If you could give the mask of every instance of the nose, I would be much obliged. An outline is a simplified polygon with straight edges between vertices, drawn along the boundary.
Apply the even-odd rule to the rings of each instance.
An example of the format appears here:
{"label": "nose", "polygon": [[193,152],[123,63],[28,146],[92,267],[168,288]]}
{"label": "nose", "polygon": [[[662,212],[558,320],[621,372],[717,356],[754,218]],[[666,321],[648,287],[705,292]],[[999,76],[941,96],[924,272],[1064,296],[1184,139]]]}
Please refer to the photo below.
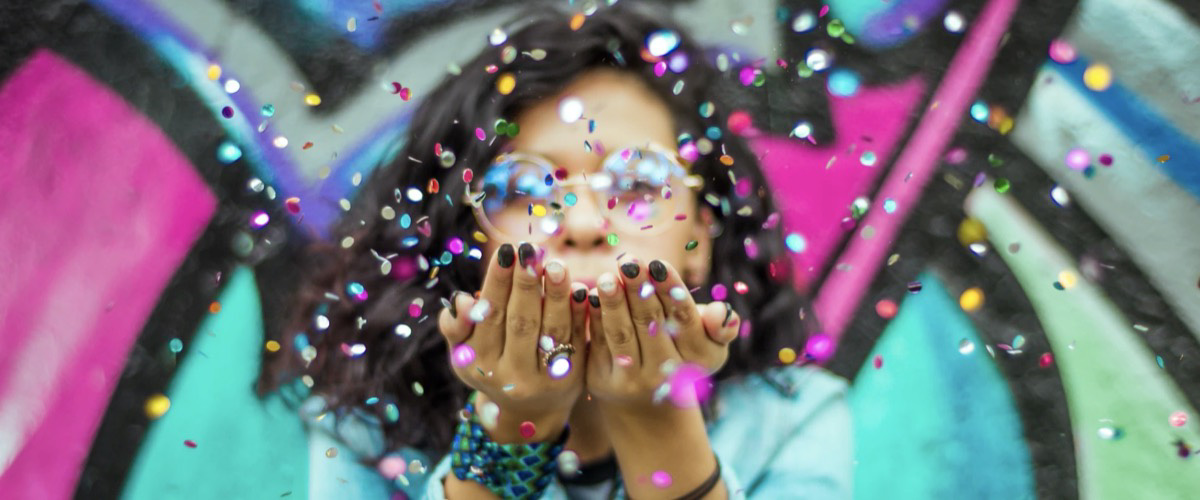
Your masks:
{"label": "nose", "polygon": [[564,208],[561,232],[558,236],[562,245],[578,250],[588,250],[605,245],[609,228],[609,222],[605,216],[603,202],[598,194],[591,190],[584,189],[576,192],[577,200],[576,205]]}

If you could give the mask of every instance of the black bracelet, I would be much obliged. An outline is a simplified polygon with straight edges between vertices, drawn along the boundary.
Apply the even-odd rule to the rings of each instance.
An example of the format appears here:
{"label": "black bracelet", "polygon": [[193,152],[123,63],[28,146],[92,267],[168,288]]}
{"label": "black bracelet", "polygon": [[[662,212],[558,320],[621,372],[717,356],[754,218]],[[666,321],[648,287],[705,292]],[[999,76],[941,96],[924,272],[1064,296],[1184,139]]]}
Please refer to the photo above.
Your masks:
{"label": "black bracelet", "polygon": [[690,492],[681,496],[676,500],[698,500],[712,491],[719,481],[721,477],[721,467],[720,460],[714,455],[716,466],[715,470],[709,478],[696,488]]}

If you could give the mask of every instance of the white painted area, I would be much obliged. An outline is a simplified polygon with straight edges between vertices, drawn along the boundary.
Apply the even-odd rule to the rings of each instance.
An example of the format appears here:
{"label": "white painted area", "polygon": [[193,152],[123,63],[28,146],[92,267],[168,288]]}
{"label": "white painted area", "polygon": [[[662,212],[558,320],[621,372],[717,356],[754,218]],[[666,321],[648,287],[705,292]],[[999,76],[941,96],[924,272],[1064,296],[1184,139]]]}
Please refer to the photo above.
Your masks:
{"label": "white painted area", "polygon": [[[1043,69],[1039,73],[1010,136],[1013,142],[1069,192],[1073,201],[1081,206],[1130,256],[1192,332],[1200,339],[1200,294],[1196,290],[1200,277],[1200,202],[1173,182],[1150,160],[1158,153],[1143,150],[1133,143],[1081,94],[1051,70]],[[1091,180],[1066,166],[1064,159],[1067,151],[1076,147],[1086,148],[1094,157],[1104,152],[1114,156],[1112,167],[1097,166],[1096,174]]]}

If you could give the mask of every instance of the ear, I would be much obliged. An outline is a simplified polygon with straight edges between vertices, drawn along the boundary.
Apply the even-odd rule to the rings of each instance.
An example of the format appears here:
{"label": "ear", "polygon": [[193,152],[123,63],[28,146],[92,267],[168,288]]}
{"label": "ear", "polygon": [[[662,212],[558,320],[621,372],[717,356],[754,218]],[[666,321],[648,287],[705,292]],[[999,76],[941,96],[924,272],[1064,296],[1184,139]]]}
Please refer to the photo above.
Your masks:
{"label": "ear", "polygon": [[691,239],[698,243],[696,248],[685,252],[684,265],[685,269],[681,270],[686,285],[691,288],[700,286],[707,282],[711,269],[712,259],[713,237],[711,231],[712,226],[715,221],[715,217],[710,206],[702,204],[698,208],[697,213],[693,220],[691,231]]}

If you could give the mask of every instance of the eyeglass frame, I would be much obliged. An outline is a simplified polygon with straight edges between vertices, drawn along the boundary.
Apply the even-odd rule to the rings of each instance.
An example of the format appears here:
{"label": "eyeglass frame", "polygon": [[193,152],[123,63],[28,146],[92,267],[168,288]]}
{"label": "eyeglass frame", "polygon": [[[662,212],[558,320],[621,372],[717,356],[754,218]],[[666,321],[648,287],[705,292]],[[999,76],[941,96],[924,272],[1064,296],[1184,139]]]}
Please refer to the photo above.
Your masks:
{"label": "eyeglass frame", "polygon": [[[662,155],[687,174],[680,178],[682,186],[698,193],[703,187],[703,179],[689,171],[694,164],[677,152],[650,141],[642,146],[621,148],[613,151],[604,156],[601,162],[602,166],[614,155],[628,149],[653,152]],[[493,238],[514,236],[492,224],[482,205],[486,195],[482,190],[477,194],[472,194],[470,181],[464,188],[464,202],[472,207],[474,217],[484,233]],[[501,159],[527,160],[544,168],[549,172],[554,172],[554,163],[544,156],[535,153],[508,152],[498,154],[488,167],[500,164]],[[555,179],[554,185],[556,188],[586,186],[594,192],[599,191],[588,183],[586,171],[581,179],[560,181]],[[654,231],[642,234],[656,235],[662,232],[666,225],[660,224],[653,227]],[[602,217],[607,221],[611,218],[601,210]],[[559,231],[547,235],[548,238],[561,233],[561,225]]]}

